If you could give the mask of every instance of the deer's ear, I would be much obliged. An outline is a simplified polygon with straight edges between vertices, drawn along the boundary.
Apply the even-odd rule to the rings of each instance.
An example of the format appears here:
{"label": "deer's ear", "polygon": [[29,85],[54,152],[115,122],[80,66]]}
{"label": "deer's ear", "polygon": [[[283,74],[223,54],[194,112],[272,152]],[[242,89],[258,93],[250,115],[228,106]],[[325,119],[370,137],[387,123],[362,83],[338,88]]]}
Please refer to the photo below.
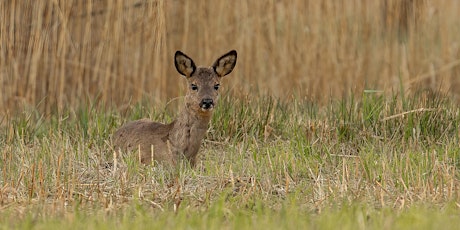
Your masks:
{"label": "deer's ear", "polygon": [[175,62],[175,66],[178,72],[182,75],[189,77],[195,72],[196,68],[196,66],[192,59],[180,51],[176,51],[174,60]]}
{"label": "deer's ear", "polygon": [[212,66],[215,72],[221,77],[222,77],[228,74],[232,71],[236,64],[237,56],[237,52],[233,50],[225,54],[216,60]]}

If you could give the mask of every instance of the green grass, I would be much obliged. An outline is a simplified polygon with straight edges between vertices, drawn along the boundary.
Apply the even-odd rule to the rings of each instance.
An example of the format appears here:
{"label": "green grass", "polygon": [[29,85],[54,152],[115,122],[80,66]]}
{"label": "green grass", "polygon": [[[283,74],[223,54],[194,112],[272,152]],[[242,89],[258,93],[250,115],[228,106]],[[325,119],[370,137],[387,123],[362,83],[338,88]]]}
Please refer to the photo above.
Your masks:
{"label": "green grass", "polygon": [[224,96],[216,110],[196,168],[192,169],[185,166],[172,170],[159,165],[154,167],[138,164],[136,156],[114,154],[109,136],[122,124],[129,120],[145,117],[168,122],[175,114],[145,101],[122,112],[100,108],[94,105],[83,105],[76,109],[64,109],[58,113],[42,114],[33,108],[29,108],[2,121],[0,137],[0,229],[60,229],[65,228],[84,229],[165,229],[176,228],[199,229],[294,229],[302,228],[323,229],[421,229],[456,228],[460,223],[459,184],[459,108],[445,96],[424,91],[408,96],[383,96],[380,92],[366,91],[360,99],[350,98],[321,105],[302,99],[281,100],[266,96],[250,98],[235,98]]}

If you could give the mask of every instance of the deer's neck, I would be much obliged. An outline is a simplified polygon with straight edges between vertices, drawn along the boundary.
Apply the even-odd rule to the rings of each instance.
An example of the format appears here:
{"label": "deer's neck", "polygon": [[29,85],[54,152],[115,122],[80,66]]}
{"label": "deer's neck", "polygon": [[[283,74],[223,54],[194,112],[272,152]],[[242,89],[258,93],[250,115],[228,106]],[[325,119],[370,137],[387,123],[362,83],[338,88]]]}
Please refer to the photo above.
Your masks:
{"label": "deer's neck", "polygon": [[169,136],[170,143],[172,148],[172,152],[179,157],[185,157],[190,161],[194,162],[196,156],[200,147],[202,140],[206,133],[211,117],[211,113],[204,115],[193,113],[185,109],[178,116],[175,121],[173,121],[171,130]]}

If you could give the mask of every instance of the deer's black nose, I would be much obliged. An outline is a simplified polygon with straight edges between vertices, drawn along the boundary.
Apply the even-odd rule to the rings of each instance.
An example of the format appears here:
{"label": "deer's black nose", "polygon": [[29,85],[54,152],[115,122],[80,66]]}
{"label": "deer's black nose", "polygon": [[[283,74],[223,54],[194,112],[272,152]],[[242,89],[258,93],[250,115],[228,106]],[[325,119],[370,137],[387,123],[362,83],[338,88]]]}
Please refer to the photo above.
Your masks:
{"label": "deer's black nose", "polygon": [[214,104],[213,99],[203,99],[200,104],[200,107],[203,109],[208,109],[213,108]]}

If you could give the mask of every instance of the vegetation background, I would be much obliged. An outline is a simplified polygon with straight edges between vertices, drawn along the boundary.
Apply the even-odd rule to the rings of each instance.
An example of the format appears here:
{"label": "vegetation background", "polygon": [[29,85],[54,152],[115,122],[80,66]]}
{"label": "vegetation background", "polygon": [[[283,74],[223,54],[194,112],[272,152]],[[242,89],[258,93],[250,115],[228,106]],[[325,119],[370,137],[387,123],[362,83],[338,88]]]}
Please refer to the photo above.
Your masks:
{"label": "vegetation background", "polygon": [[33,105],[49,112],[52,108],[73,107],[85,99],[120,106],[139,101],[146,96],[159,102],[178,96],[182,85],[171,61],[175,50],[181,50],[203,65],[209,65],[218,55],[235,48],[239,54],[238,67],[226,87],[240,96],[255,91],[280,97],[299,96],[322,102],[361,92],[365,89],[405,92],[420,88],[441,89],[457,98],[460,90],[460,54],[459,47],[460,35],[458,17],[460,2],[448,0],[435,1],[415,0],[363,1],[359,0],[345,1],[195,1],[116,0],[70,1],[12,1],[1,2],[0,42],[1,46],[0,75],[1,86],[0,107],[2,112],[13,111],[16,106]]}
{"label": "vegetation background", "polygon": [[[0,228],[105,228],[220,228],[257,229],[275,228],[296,229],[300,226],[338,229],[457,228],[460,223],[460,162],[458,101],[460,97],[460,1],[446,0],[307,1],[301,0],[242,1],[128,0],[9,0],[0,3]],[[220,55],[232,49],[238,50],[238,63],[233,73],[225,78],[223,95],[202,148],[199,166],[195,170],[185,167],[174,170],[140,165],[135,156],[125,155],[112,149],[109,137],[117,127],[130,120],[146,117],[163,122],[169,122],[178,111],[185,87],[173,64],[174,51],[181,50],[202,65],[209,65]]]}

